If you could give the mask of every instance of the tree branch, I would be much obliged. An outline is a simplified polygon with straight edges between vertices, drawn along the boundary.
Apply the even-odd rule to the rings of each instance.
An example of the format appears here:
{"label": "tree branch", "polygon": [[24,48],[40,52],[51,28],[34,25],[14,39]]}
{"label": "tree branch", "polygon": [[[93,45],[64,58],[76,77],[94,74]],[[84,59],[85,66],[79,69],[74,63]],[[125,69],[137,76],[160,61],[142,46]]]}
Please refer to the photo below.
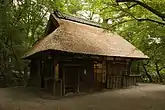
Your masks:
{"label": "tree branch", "polygon": [[136,3],[134,4],[133,5],[128,7],[128,9],[129,9],[139,4]]}
{"label": "tree branch", "polygon": [[132,4],[134,5],[128,6],[125,2],[125,4],[127,7],[129,9],[139,4],[136,4],[138,3]]}
{"label": "tree branch", "polygon": [[146,63],[142,62],[143,65],[146,66],[150,63],[150,59],[149,61],[148,59]]}
{"label": "tree branch", "polygon": [[[32,29],[32,33],[31,37],[34,41],[35,40],[34,35],[35,37],[36,30],[39,26],[46,15],[49,11],[49,9],[47,9],[46,12],[45,12],[37,23]],[[38,39],[39,39],[39,38],[38,37]]]}
{"label": "tree branch", "polygon": [[162,22],[155,20],[147,18],[137,18],[131,13],[125,10],[121,7],[119,8],[124,12],[128,14],[128,16],[130,16],[136,20],[141,22],[144,21],[148,21],[153,22],[158,24],[165,25],[165,22]]}
{"label": "tree branch", "polygon": [[146,4],[138,0],[116,0],[117,3],[122,2],[134,2],[146,9],[153,13],[159,17],[164,21],[165,21],[165,14],[163,14],[153,8]]}
{"label": "tree branch", "polygon": [[158,70],[161,71],[163,69],[165,69],[165,67],[163,67]]}
{"label": "tree branch", "polygon": [[165,23],[163,22],[158,21],[147,18],[141,18],[143,19],[134,18],[138,21],[148,21],[153,22],[158,24],[165,25]]}
{"label": "tree branch", "polygon": [[133,19],[129,19],[131,20],[126,20],[116,23],[111,26],[112,27],[122,24],[128,22],[133,21]]}

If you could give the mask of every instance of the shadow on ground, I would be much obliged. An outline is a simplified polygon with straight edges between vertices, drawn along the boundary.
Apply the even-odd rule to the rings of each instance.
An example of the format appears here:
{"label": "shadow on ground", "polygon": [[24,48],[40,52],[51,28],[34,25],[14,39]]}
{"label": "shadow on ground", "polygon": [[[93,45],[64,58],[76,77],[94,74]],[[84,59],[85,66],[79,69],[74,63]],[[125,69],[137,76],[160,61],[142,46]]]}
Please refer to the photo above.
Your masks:
{"label": "shadow on ground", "polygon": [[109,91],[106,91],[94,93],[82,94],[78,96],[69,96],[64,98],[60,98],[60,100],[49,100],[53,98],[44,98],[47,96],[41,96],[44,95],[46,94],[38,94],[38,90],[19,88],[10,88],[0,89],[0,103],[1,101],[3,107],[7,110],[18,110],[16,109],[25,110],[76,110],[165,110],[165,87],[164,85],[152,84],[138,84],[140,85],[132,88]]}

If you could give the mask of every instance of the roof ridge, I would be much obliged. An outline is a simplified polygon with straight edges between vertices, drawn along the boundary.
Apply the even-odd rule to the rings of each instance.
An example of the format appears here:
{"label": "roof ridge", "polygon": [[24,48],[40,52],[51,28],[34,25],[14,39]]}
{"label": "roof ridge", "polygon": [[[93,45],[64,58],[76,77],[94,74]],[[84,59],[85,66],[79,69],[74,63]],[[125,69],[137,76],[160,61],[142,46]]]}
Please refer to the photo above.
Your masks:
{"label": "roof ridge", "polygon": [[55,10],[53,14],[58,18],[63,19],[64,19],[76,22],[84,24],[93,26],[101,28],[101,27],[100,23],[99,23],[89,20],[76,16],[75,16],[68,14],[62,12],[58,10]]}

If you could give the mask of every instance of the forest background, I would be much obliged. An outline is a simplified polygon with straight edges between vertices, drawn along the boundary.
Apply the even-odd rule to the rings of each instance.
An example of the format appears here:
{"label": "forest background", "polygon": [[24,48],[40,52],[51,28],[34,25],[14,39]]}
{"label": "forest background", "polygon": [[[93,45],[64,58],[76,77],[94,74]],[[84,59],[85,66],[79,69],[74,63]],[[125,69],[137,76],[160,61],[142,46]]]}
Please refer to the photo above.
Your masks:
{"label": "forest background", "polygon": [[28,64],[29,62],[22,59],[21,58],[26,51],[37,41],[42,38],[45,37],[44,33],[50,13],[52,13],[55,9],[65,13],[100,23],[103,28],[117,33],[126,39],[151,58],[142,62],[137,62],[133,64],[134,72],[142,75],[143,81],[148,82],[160,83],[164,82],[165,78],[165,14],[165,0],[101,0],[0,0],[0,86],[6,87],[4,86],[26,85],[28,76]]}

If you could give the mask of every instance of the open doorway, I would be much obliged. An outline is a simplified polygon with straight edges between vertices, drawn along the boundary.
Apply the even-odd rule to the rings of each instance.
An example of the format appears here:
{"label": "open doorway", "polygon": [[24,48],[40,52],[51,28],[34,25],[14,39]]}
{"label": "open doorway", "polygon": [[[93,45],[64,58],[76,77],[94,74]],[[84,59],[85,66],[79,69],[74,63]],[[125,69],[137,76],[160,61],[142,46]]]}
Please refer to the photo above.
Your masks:
{"label": "open doorway", "polygon": [[79,85],[79,74],[78,76],[79,72],[77,67],[70,66],[66,66],[68,67],[65,67],[65,93],[69,93],[70,92],[76,93],[79,88],[78,89]]}
{"label": "open doorway", "polygon": [[62,70],[66,71],[63,73],[64,80],[64,84],[63,86],[65,87],[63,87],[65,94],[72,93],[77,93],[81,91],[84,91],[87,86],[88,86],[87,84],[87,80],[89,80],[89,75],[87,75],[87,71],[83,65],[70,65],[68,66],[68,65],[63,67],[65,68]]}

